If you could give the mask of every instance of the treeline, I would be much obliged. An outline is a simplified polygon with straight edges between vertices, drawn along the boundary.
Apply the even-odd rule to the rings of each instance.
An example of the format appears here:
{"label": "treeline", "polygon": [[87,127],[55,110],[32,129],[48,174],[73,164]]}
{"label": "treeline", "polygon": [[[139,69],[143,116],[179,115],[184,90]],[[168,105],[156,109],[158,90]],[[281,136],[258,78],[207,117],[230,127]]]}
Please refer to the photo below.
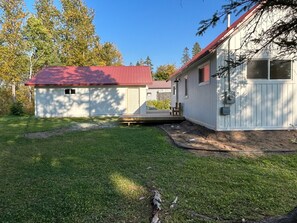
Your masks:
{"label": "treeline", "polygon": [[[148,66],[151,68],[152,76],[154,80],[167,80],[171,74],[173,74],[177,69],[175,65],[173,64],[169,64],[161,65],[157,67],[155,73],[154,71],[154,67],[152,61],[148,55],[144,61],[141,57],[141,59],[137,61],[135,65],[138,66]],[[133,65],[131,62],[130,65]]]}
{"label": "treeline", "polygon": [[46,66],[80,66],[103,65],[122,65],[122,55],[112,43],[108,42],[101,44],[99,36],[95,32],[95,27],[93,23],[94,15],[94,11],[86,6],[82,0],[60,0],[61,9],[57,8],[53,0],[35,0],[34,8],[36,12],[35,14],[25,11],[25,7],[24,0],[0,0],[0,114],[7,114],[11,106],[15,102],[21,102],[27,110],[32,109],[32,93],[29,88],[24,87],[23,84],[26,80],[33,76],[42,68]]}
{"label": "treeline", "polygon": [[[144,65],[150,67],[152,72],[152,76],[154,80],[168,80],[168,79],[177,69],[178,68],[174,65],[176,64],[169,64],[161,65],[157,67],[155,73],[154,71],[154,67],[151,59],[148,55],[144,61],[141,57],[141,59],[137,61],[135,65],[138,66]],[[201,48],[199,43],[197,42],[195,42],[192,48],[192,57],[191,57],[189,52],[189,48],[187,47],[184,48],[181,60],[182,65],[186,64],[189,60],[190,60],[197,54],[201,51]],[[133,65],[131,62],[130,65]]]}

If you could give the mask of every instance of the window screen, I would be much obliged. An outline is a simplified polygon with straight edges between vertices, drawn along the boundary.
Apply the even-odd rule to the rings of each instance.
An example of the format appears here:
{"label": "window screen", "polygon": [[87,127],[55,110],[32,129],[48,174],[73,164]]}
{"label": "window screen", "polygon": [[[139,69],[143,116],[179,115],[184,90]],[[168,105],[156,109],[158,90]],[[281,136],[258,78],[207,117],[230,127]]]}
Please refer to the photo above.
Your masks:
{"label": "window screen", "polygon": [[291,79],[291,61],[289,60],[274,60],[270,62],[270,79]]}
{"label": "window screen", "polygon": [[247,78],[250,79],[268,79],[268,60],[252,60],[248,62],[247,67]]}
{"label": "window screen", "polygon": [[70,89],[65,89],[65,94],[70,94]]}

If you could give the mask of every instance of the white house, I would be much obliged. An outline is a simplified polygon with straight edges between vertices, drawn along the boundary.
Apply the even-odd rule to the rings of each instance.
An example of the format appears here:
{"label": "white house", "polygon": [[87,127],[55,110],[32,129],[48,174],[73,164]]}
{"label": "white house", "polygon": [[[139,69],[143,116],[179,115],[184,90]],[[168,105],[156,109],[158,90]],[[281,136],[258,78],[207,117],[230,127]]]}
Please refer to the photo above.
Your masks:
{"label": "white house", "polygon": [[171,89],[171,82],[169,81],[153,81],[153,83],[149,85],[148,84],[147,95],[147,100],[155,100],[166,99],[168,96],[168,99],[170,99]]}
{"label": "white house", "polygon": [[[250,43],[243,44],[247,30],[250,30],[251,20],[255,14],[256,6],[240,18],[190,61],[170,77],[172,84],[172,106],[177,102],[182,104],[184,117],[193,122],[217,131],[246,130],[273,130],[290,129],[293,125],[297,125],[297,63],[293,59],[294,57],[277,58],[278,52],[277,48],[272,45],[256,55],[250,61],[230,70],[230,76],[217,77],[213,77],[221,67],[226,66],[228,55],[232,58],[235,54],[243,54],[247,49],[255,47]],[[273,12],[265,13],[259,21],[256,32],[271,26],[276,20],[281,12]]]}
{"label": "white house", "polygon": [[42,70],[33,78],[25,83],[28,86],[34,86],[35,98],[35,116],[40,117],[78,117],[101,116],[116,116],[124,114],[146,114],[146,93],[147,85],[152,84],[151,72],[149,67],[145,66],[109,66],[101,67],[97,66],[83,67],[78,67],[68,66],[66,67],[49,67]]}

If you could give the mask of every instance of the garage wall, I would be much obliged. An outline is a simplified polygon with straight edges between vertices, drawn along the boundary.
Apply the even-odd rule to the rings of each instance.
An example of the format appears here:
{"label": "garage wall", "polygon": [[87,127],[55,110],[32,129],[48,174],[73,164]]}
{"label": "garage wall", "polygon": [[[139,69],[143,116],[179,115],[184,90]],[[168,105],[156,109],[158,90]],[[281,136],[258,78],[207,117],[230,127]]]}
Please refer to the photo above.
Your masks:
{"label": "garage wall", "polygon": [[[127,92],[129,87],[122,87],[110,86],[108,87],[82,87],[44,88],[35,88],[35,115],[38,117],[78,117],[101,116],[116,116],[126,114],[129,103],[127,99]],[[138,113],[142,114],[146,113],[145,104],[146,99],[145,97],[146,87],[136,87],[138,90],[139,106]],[[65,89],[69,88],[75,89],[75,94],[65,94]]]}

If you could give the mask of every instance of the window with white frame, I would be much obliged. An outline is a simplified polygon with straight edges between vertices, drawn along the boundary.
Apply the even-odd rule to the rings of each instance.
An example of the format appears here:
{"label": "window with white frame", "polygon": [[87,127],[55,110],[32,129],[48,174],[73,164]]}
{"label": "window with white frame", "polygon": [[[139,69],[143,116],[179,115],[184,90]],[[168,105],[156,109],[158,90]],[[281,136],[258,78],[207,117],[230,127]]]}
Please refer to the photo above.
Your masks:
{"label": "window with white frame", "polygon": [[205,64],[199,67],[198,70],[198,83],[202,85],[203,84],[208,84],[210,81],[210,65],[209,63],[205,63]]}
{"label": "window with white frame", "polygon": [[250,79],[255,79],[274,80],[291,79],[292,75],[292,61],[290,60],[276,60],[262,59],[256,60],[252,60],[247,63],[247,78]]}

